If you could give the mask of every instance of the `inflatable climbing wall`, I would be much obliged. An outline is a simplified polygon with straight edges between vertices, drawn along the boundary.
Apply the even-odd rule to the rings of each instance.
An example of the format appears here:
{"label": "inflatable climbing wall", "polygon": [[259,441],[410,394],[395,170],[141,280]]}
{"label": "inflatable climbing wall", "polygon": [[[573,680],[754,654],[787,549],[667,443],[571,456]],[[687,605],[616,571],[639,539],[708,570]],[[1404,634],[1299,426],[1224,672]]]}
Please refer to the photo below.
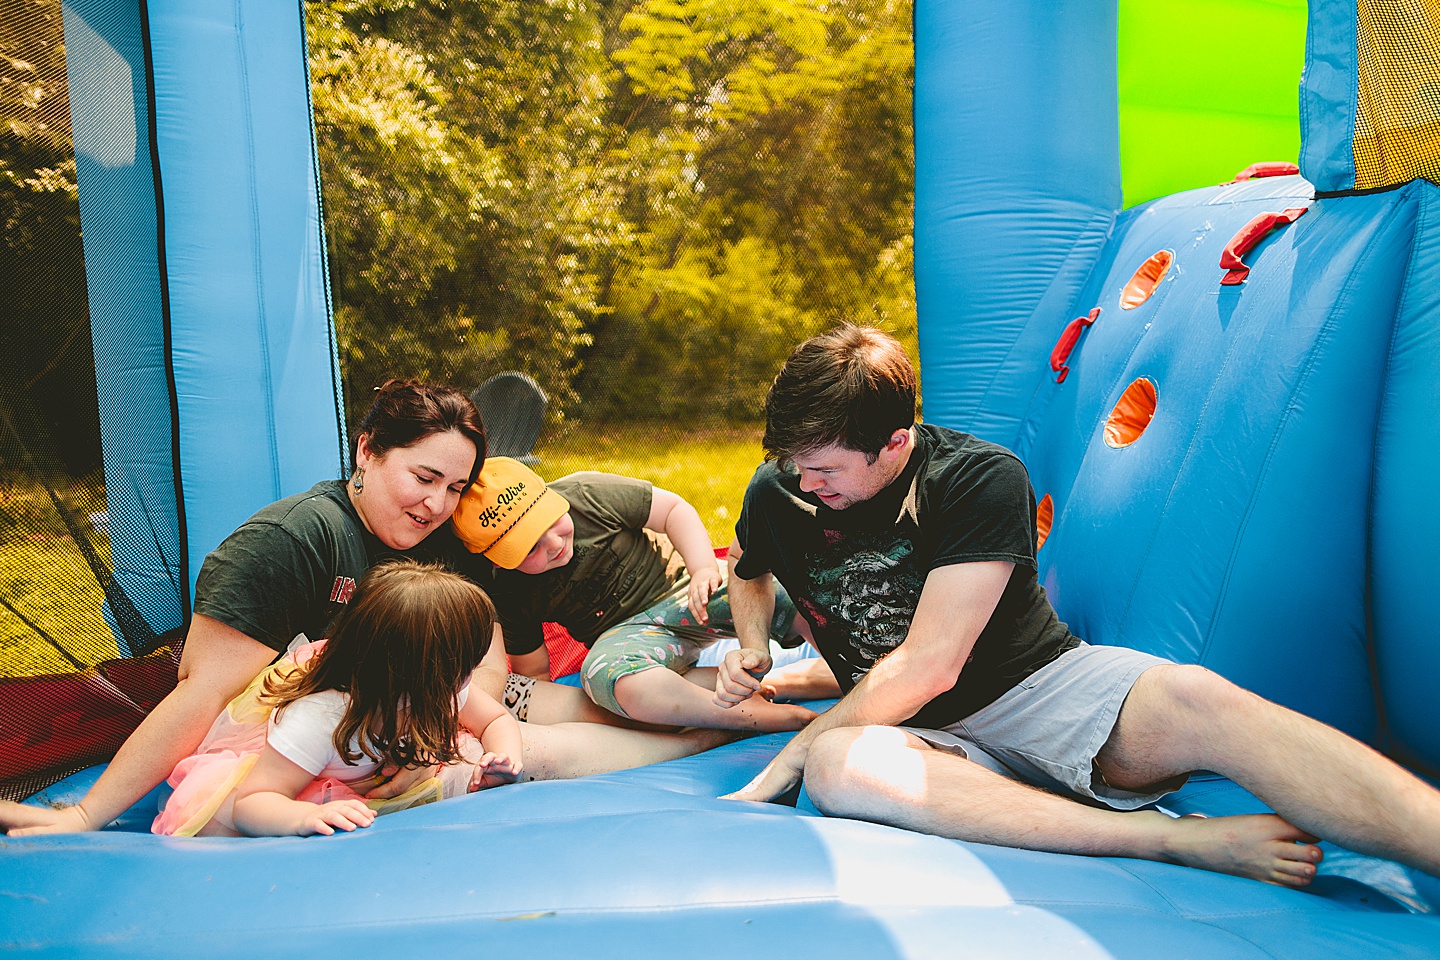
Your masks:
{"label": "inflatable climbing wall", "polygon": [[[1040,577],[1061,615],[1079,635],[1210,667],[1254,691],[1332,724],[1425,771],[1440,771],[1437,715],[1428,697],[1438,656],[1427,625],[1437,523],[1423,493],[1440,462],[1434,438],[1440,410],[1434,365],[1437,177],[1436,18],[1411,5],[1313,3],[1307,67],[1300,95],[1304,142],[1299,164],[1259,163],[1232,182],[1169,196],[1117,212],[1117,155],[1113,94],[1104,85],[1112,27],[1088,7],[1033,44],[1035,59],[1006,69],[1056,94],[987,106],[954,98],[997,31],[1020,31],[1036,11],[999,3],[988,11],[1000,24],[982,34],[961,28],[974,11],[921,6],[916,42],[942,44],[972,36],[977,50],[923,53],[917,105],[917,267],[926,417],[1013,447],[1027,462],[1041,507]],[[1044,47],[1088,30],[1082,50]]]}

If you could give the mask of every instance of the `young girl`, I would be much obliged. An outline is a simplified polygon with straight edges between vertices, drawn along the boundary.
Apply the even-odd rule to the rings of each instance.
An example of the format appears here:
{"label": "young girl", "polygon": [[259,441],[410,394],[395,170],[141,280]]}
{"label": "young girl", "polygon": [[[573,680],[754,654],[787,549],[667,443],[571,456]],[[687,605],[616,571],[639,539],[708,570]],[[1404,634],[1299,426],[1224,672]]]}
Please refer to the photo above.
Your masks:
{"label": "young girl", "polygon": [[[174,789],[151,828],[156,833],[178,835],[307,835],[368,826],[376,815],[511,781],[520,777],[522,748],[519,724],[493,698],[468,682],[497,631],[495,609],[486,594],[469,580],[440,567],[402,560],[374,566],[362,579],[327,640],[298,647],[263,673],[219,715],[197,753],[178,763],[168,782]],[[361,794],[379,781],[382,770],[444,763],[439,773],[392,800],[367,802]]]}

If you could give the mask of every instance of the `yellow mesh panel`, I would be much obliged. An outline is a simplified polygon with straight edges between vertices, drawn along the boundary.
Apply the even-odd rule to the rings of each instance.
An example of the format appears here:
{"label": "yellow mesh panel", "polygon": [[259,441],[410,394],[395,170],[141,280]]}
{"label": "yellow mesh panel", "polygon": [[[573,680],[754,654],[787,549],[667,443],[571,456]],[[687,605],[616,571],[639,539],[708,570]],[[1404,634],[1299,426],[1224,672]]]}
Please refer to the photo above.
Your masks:
{"label": "yellow mesh panel", "polygon": [[1358,104],[1353,146],[1357,189],[1400,184],[1420,176],[1440,184],[1440,0],[1358,0]]}

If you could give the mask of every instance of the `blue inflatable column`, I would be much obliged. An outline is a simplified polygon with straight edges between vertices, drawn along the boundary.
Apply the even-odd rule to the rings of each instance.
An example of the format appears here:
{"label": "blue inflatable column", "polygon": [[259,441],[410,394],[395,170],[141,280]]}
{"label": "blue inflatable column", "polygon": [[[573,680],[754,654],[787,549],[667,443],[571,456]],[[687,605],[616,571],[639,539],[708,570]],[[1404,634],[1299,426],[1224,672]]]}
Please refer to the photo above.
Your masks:
{"label": "blue inflatable column", "polygon": [[916,275],[925,417],[1011,446],[1043,371],[1037,368],[1069,318],[1065,315],[1100,249],[1121,200],[1118,151],[1117,20],[1115,0],[1055,4],[1046,0],[980,0],[964,3],[918,0],[915,7]]}
{"label": "blue inflatable column", "polygon": [[329,316],[324,250],[301,3],[289,0],[153,0],[148,5],[155,92],[156,138],[163,195],[164,248],[178,433],[177,440],[191,583],[205,554],[258,507],[343,472],[346,457],[336,350]]}

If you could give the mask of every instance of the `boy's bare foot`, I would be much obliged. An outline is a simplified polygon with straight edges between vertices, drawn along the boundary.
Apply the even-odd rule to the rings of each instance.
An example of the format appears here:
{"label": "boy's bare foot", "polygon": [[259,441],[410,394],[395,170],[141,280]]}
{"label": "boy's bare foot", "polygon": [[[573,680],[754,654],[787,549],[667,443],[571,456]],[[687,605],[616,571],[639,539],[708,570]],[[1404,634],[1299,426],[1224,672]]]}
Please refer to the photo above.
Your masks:
{"label": "boy's bare foot", "polygon": [[1324,853],[1314,844],[1318,839],[1276,815],[1266,814],[1209,818],[1195,817],[1169,818],[1168,830],[1162,843],[1162,860],[1292,887],[1303,887],[1311,882]]}
{"label": "boy's bare foot", "polygon": [[778,704],[758,695],[746,701],[728,709],[727,713],[734,715],[734,722],[725,724],[727,728],[752,730],[759,732],[784,732],[801,730],[816,718],[817,714],[807,708],[792,704]]}
{"label": "boy's bare foot", "polygon": [[799,705],[774,703],[759,694],[727,708],[714,703],[713,689],[700,686],[667,669],[654,668],[620,677],[615,683],[614,696],[621,709],[631,719],[659,725],[677,727],[705,727],[744,731],[753,733],[794,731],[803,728],[817,716],[813,711]]}
{"label": "boy's bare foot", "polygon": [[704,727],[753,733],[785,732],[800,730],[814,720],[817,713],[798,705],[773,703],[758,695],[729,708],[720,708],[710,703],[708,699],[682,703],[626,700],[623,696],[619,701],[633,718],[653,724],[675,727]]}

